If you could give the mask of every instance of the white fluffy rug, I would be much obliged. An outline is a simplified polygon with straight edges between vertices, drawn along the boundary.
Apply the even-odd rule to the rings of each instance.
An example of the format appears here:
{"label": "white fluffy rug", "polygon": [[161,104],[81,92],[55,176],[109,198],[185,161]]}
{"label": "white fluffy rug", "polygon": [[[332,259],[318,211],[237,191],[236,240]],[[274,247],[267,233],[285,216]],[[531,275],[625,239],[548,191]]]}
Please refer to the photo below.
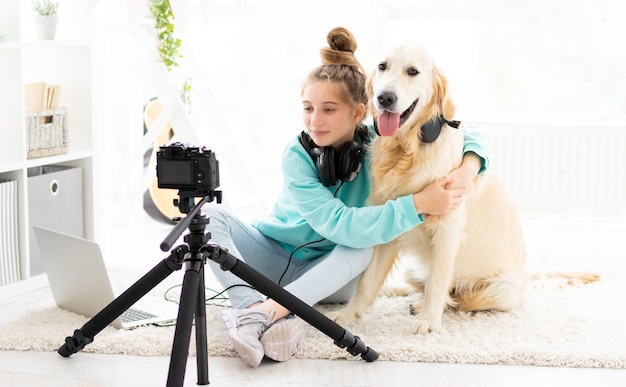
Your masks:
{"label": "white fluffy rug", "polygon": [[[523,307],[511,313],[461,313],[450,311],[444,314],[444,331],[438,334],[416,335],[411,333],[411,317],[407,313],[411,298],[380,298],[358,324],[345,327],[349,332],[362,338],[364,343],[378,352],[382,361],[431,362],[579,367],[626,368],[626,310],[623,306],[626,293],[626,281],[602,279],[596,283],[580,286],[569,286],[555,279],[541,279],[530,283]],[[65,336],[70,336],[88,320],[83,317],[60,309],[49,303],[34,307],[20,319],[3,324],[0,328],[0,349],[44,351],[56,351],[64,342]],[[82,351],[104,353],[121,353],[139,355],[170,355],[174,327],[142,327],[128,332],[107,327]],[[333,344],[332,340],[309,325],[307,340],[297,355],[301,358],[361,360]],[[225,329],[219,317],[220,307],[210,305],[207,309],[209,354],[216,356],[236,356],[227,339]],[[319,306],[319,310],[326,312],[337,306]],[[189,353],[195,354],[193,333]]]}

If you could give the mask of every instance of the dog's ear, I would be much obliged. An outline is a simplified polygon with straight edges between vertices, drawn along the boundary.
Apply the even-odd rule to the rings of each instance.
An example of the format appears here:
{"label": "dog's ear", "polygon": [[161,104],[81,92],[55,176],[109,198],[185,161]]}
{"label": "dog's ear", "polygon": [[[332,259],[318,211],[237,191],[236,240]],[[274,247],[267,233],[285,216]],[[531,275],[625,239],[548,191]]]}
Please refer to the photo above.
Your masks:
{"label": "dog's ear", "polygon": [[433,75],[435,94],[434,96],[438,104],[439,111],[443,116],[446,120],[453,120],[456,108],[448,92],[448,83],[447,79],[437,67],[433,67]]}

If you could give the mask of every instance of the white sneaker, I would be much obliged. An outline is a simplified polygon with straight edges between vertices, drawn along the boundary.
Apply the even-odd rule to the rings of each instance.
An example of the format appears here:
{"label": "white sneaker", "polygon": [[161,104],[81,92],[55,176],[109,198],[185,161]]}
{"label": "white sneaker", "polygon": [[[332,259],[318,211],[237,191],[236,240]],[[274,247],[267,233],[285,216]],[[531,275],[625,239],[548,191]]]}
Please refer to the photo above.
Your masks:
{"label": "white sneaker", "polygon": [[290,315],[275,322],[261,335],[260,341],[266,356],[276,361],[286,361],[294,357],[300,344],[306,337],[306,326],[304,321],[300,318],[294,315]]}
{"label": "white sneaker", "polygon": [[274,317],[259,309],[254,308],[240,310],[234,309],[229,309],[221,312],[222,318],[228,330],[230,340],[234,348],[245,363],[254,368],[258,367],[262,360],[264,355],[264,350],[259,338],[267,330]]}

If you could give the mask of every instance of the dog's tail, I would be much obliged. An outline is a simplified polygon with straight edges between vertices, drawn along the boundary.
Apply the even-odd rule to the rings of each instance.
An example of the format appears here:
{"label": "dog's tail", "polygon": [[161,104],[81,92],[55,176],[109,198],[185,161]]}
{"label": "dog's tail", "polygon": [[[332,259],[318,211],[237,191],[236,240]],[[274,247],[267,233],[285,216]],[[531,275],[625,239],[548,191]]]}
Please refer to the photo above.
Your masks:
{"label": "dog's tail", "polygon": [[505,273],[478,281],[473,280],[465,284],[457,281],[456,288],[451,292],[452,301],[450,305],[455,306],[460,310],[469,311],[493,309],[503,311],[510,311],[522,304],[526,285],[532,281],[532,287],[555,286],[561,287],[566,286],[580,286],[600,280],[600,275],[590,271],[572,271],[567,272],[523,273]]}
{"label": "dog's tail", "polygon": [[564,281],[566,285],[577,286],[584,285],[598,281],[601,277],[600,274],[594,272],[588,271],[576,271],[564,272],[558,271],[560,272],[553,272],[531,273],[529,275],[529,281],[537,281],[545,279],[559,279]]}

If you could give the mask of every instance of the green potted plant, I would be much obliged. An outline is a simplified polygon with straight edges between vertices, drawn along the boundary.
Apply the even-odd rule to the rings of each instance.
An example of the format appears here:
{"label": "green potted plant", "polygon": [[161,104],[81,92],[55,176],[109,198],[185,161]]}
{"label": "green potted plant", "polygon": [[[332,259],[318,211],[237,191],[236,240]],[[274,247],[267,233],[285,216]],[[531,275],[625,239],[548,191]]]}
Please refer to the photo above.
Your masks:
{"label": "green potted plant", "polygon": [[[170,72],[175,68],[179,66],[179,60],[183,57],[179,49],[182,43],[181,39],[175,36],[174,15],[170,4],[170,0],[148,0],[148,7],[155,19],[155,28],[159,41],[159,53],[162,61]],[[181,86],[180,95],[182,101],[189,111],[191,106],[191,94],[192,88],[191,79],[187,78]]]}
{"label": "green potted plant", "polygon": [[54,39],[56,33],[56,29],[58,21],[58,17],[57,13],[59,5],[58,1],[54,0],[34,0],[32,3],[32,8],[35,13],[35,22],[39,38],[45,40],[50,40]]}

